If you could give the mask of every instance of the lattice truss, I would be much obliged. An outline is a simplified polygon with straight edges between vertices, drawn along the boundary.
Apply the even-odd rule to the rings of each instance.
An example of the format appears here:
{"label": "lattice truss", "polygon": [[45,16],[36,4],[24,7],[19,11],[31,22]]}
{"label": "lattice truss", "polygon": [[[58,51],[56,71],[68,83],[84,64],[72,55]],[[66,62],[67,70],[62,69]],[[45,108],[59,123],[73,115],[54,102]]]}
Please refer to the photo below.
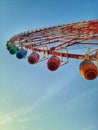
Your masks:
{"label": "lattice truss", "polygon": [[[14,36],[7,42],[7,48],[10,52],[12,54],[16,53],[17,58],[21,59],[22,58],[28,58],[29,56],[28,57],[29,52],[36,53],[34,54],[38,53],[38,55],[41,53],[42,53],[40,57],[39,61],[42,61],[50,58],[50,56],[57,57],[61,58],[60,59],[60,66],[66,64],[64,63],[68,63],[68,58],[72,58],[86,60],[95,60],[98,67],[98,20],[93,20],[91,21],[87,21],[69,24],[62,25],[39,29],[37,30],[33,30],[21,33]],[[21,51],[19,50],[24,50],[26,55],[18,55],[17,52]],[[72,50],[77,49],[79,49],[80,47],[80,51],[72,51]],[[78,52],[78,54],[76,53]],[[38,57],[40,56],[36,56]]]}

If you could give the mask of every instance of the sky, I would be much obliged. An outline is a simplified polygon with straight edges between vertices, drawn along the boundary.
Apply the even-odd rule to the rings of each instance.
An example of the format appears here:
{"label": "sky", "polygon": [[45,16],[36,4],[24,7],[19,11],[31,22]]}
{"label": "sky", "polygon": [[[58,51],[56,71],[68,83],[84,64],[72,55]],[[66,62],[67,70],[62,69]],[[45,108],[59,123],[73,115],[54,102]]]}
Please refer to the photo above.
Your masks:
{"label": "sky", "polygon": [[0,130],[98,130],[98,77],[94,80],[90,81],[84,79],[80,74],[79,69],[79,65],[81,61],[72,59],[69,63],[61,67],[55,72],[51,72],[47,69],[46,65],[46,61],[37,64],[32,66],[28,63],[26,59],[20,60],[13,56],[9,54],[6,48],[6,43],[12,36],[21,32],[44,27],[78,22],[98,19],[98,0],[37,0],[0,0]]}

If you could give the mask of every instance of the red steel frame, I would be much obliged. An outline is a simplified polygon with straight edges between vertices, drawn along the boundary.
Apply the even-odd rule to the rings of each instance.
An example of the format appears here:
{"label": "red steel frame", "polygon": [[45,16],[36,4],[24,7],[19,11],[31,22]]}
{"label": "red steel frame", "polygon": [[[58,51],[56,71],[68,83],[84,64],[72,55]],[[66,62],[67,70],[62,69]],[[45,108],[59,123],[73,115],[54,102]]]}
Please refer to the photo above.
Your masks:
{"label": "red steel frame", "polygon": [[[58,26],[50,27],[37,30],[33,31],[32,30],[27,32],[21,33],[12,37],[9,41],[17,46],[21,48],[22,47],[28,50],[30,49],[30,50],[45,54],[58,56],[70,58],[80,59],[84,60],[87,59],[86,54],[82,55],[83,54],[71,54],[62,52],[60,51],[67,48],[71,48],[69,47],[77,44],[90,45],[91,45],[91,48],[93,44],[96,47],[95,52],[94,54],[90,54],[89,57],[90,60],[98,60],[98,20],[93,20],[91,21],[87,21],[75,23],[62,25]],[[55,47],[54,45],[55,42]],[[51,48],[50,46],[51,44]]]}

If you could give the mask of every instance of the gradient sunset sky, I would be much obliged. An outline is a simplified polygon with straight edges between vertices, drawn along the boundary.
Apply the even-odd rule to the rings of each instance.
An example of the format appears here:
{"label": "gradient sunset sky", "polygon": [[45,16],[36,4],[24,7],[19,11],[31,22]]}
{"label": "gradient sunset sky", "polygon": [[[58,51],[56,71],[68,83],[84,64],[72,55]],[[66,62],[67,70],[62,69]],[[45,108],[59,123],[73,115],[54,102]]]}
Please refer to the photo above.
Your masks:
{"label": "gradient sunset sky", "polygon": [[0,130],[98,130],[98,77],[94,80],[90,81],[83,79],[79,71],[79,65],[81,61],[76,60],[72,59],[69,63],[64,66],[60,68],[55,72],[51,72],[47,69],[46,65],[46,61],[40,63],[33,66],[29,64],[26,59],[20,60],[15,57],[9,54],[6,48],[6,43],[12,36],[21,32],[44,27],[78,22],[98,19],[98,0],[0,0]]}

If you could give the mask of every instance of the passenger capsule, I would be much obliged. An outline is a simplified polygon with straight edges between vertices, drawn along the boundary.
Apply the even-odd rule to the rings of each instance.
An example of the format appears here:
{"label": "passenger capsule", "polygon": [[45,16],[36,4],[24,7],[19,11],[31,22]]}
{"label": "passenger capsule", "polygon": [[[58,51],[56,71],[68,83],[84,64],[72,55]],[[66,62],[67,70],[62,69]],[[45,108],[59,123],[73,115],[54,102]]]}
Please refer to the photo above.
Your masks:
{"label": "passenger capsule", "polygon": [[34,52],[30,54],[28,58],[28,62],[31,64],[34,64],[38,62],[39,58],[39,54],[35,52]]}
{"label": "passenger capsule", "polygon": [[7,47],[12,44],[9,40],[6,45],[6,47]]}
{"label": "passenger capsule", "polygon": [[27,51],[23,49],[19,49],[16,54],[16,57],[19,59],[21,59],[25,57],[27,53]]}
{"label": "passenger capsule", "polygon": [[58,69],[60,65],[60,61],[59,57],[54,56],[50,57],[50,58],[47,63],[47,66],[50,71],[54,71]]}
{"label": "passenger capsule", "polygon": [[7,50],[10,51],[10,50],[13,46],[14,45],[10,44],[8,45],[7,46]]}
{"label": "passenger capsule", "polygon": [[84,61],[80,63],[80,72],[82,76],[83,77],[88,80],[92,80],[96,78],[97,76],[97,72],[98,74],[97,70],[97,66],[91,61]]}
{"label": "passenger capsule", "polygon": [[12,48],[11,46],[9,50],[10,54],[16,54],[18,50],[19,49],[15,46],[12,46]]}

